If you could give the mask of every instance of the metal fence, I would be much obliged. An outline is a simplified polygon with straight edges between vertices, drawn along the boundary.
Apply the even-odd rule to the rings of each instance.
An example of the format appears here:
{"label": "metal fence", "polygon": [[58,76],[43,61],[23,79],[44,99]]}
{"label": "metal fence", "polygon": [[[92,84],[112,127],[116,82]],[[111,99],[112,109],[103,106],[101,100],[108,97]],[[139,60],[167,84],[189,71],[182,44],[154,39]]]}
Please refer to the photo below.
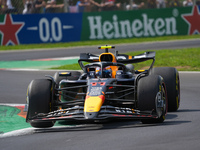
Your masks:
{"label": "metal fence", "polygon": [[69,13],[84,12],[106,11],[115,10],[125,10],[140,9],[157,8],[176,7],[191,6],[196,5],[194,4],[200,5],[200,0],[84,0],[90,2],[83,6],[79,5],[77,5],[78,0],[0,0],[0,14],[12,13],[15,14],[22,14],[43,13],[61,13],[65,12],[66,13],[71,12]]}

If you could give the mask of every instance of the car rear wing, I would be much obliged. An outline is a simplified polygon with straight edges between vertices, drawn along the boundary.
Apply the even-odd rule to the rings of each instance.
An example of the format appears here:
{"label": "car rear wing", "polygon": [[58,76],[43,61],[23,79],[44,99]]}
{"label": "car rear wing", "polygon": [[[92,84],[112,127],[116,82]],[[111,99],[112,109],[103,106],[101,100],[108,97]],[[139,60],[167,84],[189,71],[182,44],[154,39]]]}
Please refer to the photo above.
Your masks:
{"label": "car rear wing", "polygon": [[136,63],[146,61],[152,59],[154,60],[155,58],[155,52],[145,52],[145,53],[138,55],[134,56],[130,56],[125,54],[118,54],[117,57],[117,62],[128,64]]}
{"label": "car rear wing", "polygon": [[[116,57],[117,62],[128,64],[131,63],[136,63],[145,61],[151,59],[155,59],[155,52],[145,52],[145,53],[138,55],[134,56],[130,56],[125,54],[117,54]],[[94,62],[99,62],[99,57],[98,55],[94,55],[90,53],[82,53],[81,52],[79,61],[83,61],[91,63]]]}
{"label": "car rear wing", "polygon": [[91,63],[94,62],[99,62],[99,56],[98,55],[94,55],[90,53],[82,53],[81,52],[79,61],[83,61]]}

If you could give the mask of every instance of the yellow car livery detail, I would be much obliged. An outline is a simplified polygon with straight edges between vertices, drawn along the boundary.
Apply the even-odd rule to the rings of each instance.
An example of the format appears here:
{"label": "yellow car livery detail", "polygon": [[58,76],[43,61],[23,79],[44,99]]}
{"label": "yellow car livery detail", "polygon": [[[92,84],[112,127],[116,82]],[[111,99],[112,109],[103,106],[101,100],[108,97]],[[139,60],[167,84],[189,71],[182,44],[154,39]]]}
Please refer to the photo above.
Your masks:
{"label": "yellow car livery detail", "polygon": [[100,111],[102,104],[104,103],[105,97],[104,95],[99,95],[101,96],[87,96],[85,102],[84,108],[84,112],[96,112]]}

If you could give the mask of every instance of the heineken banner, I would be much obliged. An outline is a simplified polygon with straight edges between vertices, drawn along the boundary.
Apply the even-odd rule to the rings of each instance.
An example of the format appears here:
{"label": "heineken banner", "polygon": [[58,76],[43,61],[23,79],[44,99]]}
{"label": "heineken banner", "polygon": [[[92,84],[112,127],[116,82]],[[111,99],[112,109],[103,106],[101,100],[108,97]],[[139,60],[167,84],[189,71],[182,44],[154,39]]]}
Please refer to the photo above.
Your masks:
{"label": "heineken banner", "polygon": [[200,33],[200,11],[198,7],[182,7],[180,8],[154,9],[141,10],[133,11],[112,12],[92,13],[84,13],[83,18],[82,35],[81,40],[92,40],[107,39],[128,38],[147,37],[151,37],[171,35],[180,35],[195,34]]}
{"label": "heineken banner", "polygon": [[109,39],[130,38],[147,37],[166,36],[171,35],[183,35],[200,34],[200,7],[194,6],[196,7],[181,7],[177,8],[155,9],[124,11],[95,12],[91,13],[79,13],[47,14],[41,14],[19,15],[14,15],[10,14],[4,15],[0,15],[0,39],[1,45],[14,45],[25,44],[48,43],[54,43],[76,41],[94,40]]}

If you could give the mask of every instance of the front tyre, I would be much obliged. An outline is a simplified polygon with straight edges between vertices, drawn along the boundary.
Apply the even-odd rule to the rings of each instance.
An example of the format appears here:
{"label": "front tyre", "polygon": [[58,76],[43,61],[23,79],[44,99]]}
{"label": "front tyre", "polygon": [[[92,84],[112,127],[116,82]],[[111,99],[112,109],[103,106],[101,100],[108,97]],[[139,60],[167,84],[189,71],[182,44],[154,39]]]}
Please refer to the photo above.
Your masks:
{"label": "front tyre", "polygon": [[48,113],[51,111],[52,105],[51,107],[52,101],[51,103],[52,96],[52,92],[53,88],[52,85],[52,81],[48,79],[35,79],[37,80],[32,80],[28,87],[27,95],[27,99],[28,109],[26,120],[29,122],[32,127],[40,128],[44,128],[51,127],[53,126],[55,122],[53,121],[32,121],[31,118],[32,118],[38,114],[41,113]]}
{"label": "front tyre", "polygon": [[158,118],[154,119],[147,119],[141,120],[143,124],[144,123],[162,123],[165,119],[165,117],[167,113],[167,104],[166,89],[164,81],[162,77],[158,75],[149,75],[151,76],[144,77],[139,80],[137,90],[138,108],[141,111],[151,111],[157,114]]}

